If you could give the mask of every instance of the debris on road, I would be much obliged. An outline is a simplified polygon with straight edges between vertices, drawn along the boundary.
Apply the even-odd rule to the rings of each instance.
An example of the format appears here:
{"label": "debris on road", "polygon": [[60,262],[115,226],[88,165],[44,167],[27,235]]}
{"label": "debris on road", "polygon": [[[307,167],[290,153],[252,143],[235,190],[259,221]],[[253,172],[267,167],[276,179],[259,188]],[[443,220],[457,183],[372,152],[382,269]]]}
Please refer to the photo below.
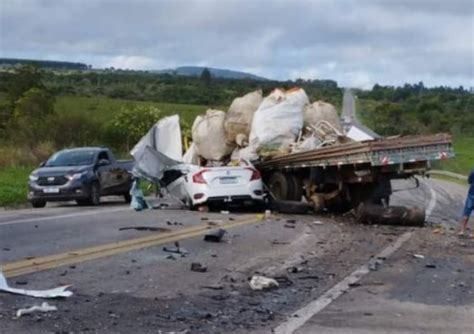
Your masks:
{"label": "debris on road", "polygon": [[23,315],[29,314],[35,312],[47,312],[56,311],[58,310],[56,306],[50,305],[46,302],[44,302],[40,305],[34,305],[28,308],[24,308],[20,309],[17,310],[16,317],[19,318]]}
{"label": "debris on road", "polygon": [[426,264],[425,267],[427,268],[434,269],[438,267],[434,264]]}
{"label": "debris on road", "polygon": [[230,212],[226,210],[223,210],[219,213],[223,214],[228,215]]}
{"label": "debris on road", "polygon": [[420,254],[413,254],[413,257],[416,258],[421,259],[425,259],[425,256]]}
{"label": "debris on road", "polygon": [[187,255],[189,253],[183,248],[181,248],[179,242],[175,242],[175,247],[166,247],[168,246],[163,247],[163,251],[171,253],[180,254],[183,256]]}
{"label": "debris on road", "polygon": [[49,298],[70,297],[74,293],[67,290],[71,285],[67,285],[52,289],[46,290],[30,290],[14,288],[9,287],[7,283],[6,278],[0,270],[0,291],[8,292],[13,294],[17,294],[29,296],[37,298]]}
{"label": "debris on road", "polygon": [[313,225],[322,225],[325,224],[321,221],[313,221]]}
{"label": "debris on road", "polygon": [[203,273],[207,271],[207,267],[201,264],[201,263],[193,262],[195,263],[191,263],[191,271]]}
{"label": "debris on road", "polygon": [[254,275],[251,279],[249,283],[251,289],[254,290],[260,290],[279,287],[279,283],[274,279],[265,277],[264,276]]}
{"label": "debris on road", "polygon": [[129,230],[146,231],[166,232],[170,232],[172,230],[165,228],[160,227],[144,226],[132,226],[128,227],[125,227],[119,228],[119,231]]}
{"label": "debris on road", "polygon": [[223,229],[220,229],[213,233],[207,234],[204,237],[204,241],[211,242],[221,242],[222,239],[227,232]]}
{"label": "debris on road", "polygon": [[421,226],[423,226],[425,222],[425,210],[417,207],[410,208],[399,206],[393,206],[385,207],[381,205],[371,204],[360,204],[356,211],[357,220],[362,223],[385,225]]}

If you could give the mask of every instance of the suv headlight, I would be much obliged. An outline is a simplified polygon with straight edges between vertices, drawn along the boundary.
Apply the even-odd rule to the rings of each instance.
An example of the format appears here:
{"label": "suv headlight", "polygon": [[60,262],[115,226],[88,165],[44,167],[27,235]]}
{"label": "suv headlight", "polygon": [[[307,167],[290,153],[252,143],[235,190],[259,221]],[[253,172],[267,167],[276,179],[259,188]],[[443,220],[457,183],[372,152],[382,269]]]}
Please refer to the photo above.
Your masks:
{"label": "suv headlight", "polygon": [[66,175],[66,178],[70,180],[77,180],[82,179],[80,178],[88,173],[86,172],[82,172],[80,173],[76,173],[68,175]]}
{"label": "suv headlight", "polygon": [[36,175],[32,174],[29,176],[29,180],[33,182],[36,182],[37,181],[39,177]]}

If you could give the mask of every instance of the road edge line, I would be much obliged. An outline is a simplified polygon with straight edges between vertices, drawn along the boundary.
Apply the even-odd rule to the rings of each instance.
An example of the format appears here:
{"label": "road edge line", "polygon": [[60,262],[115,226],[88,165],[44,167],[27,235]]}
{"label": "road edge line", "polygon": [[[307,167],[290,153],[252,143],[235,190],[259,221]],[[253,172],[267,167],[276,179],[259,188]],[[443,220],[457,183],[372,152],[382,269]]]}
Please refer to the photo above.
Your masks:
{"label": "road edge line", "polygon": [[384,249],[380,253],[365,264],[361,266],[318,298],[292,314],[288,317],[287,321],[282,323],[275,328],[274,327],[273,333],[278,334],[292,334],[301,327],[309,320],[329,305],[341,295],[350,289],[350,285],[356,283],[363,277],[369,273],[372,266],[380,264],[399,249],[407,241],[412,237],[413,232],[406,232],[398,238],[395,242]]}

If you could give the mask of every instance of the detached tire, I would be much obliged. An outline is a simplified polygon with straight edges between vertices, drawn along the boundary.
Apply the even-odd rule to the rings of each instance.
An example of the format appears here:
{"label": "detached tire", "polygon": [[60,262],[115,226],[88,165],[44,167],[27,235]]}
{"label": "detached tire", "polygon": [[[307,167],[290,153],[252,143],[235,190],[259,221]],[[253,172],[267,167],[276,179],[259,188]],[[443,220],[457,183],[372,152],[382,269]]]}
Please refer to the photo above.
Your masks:
{"label": "detached tire", "polygon": [[271,193],[276,200],[286,200],[290,191],[290,187],[292,187],[292,184],[290,184],[287,177],[283,173],[279,172],[274,172],[271,176],[268,182],[268,186],[271,192]]}
{"label": "detached tire", "polygon": [[88,201],[90,205],[94,206],[98,206],[100,203],[100,187],[98,183],[96,182],[95,182],[91,185],[89,197]]}
{"label": "detached tire", "polygon": [[31,203],[32,207],[35,208],[44,208],[46,205],[46,201],[38,200],[32,200]]}

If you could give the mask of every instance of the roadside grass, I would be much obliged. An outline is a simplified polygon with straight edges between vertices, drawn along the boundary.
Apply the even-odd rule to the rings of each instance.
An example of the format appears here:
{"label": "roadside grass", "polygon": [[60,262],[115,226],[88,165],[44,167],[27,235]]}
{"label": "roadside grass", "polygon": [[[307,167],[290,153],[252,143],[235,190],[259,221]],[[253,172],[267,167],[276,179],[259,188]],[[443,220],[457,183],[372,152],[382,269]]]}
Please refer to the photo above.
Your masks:
{"label": "roadside grass", "polygon": [[0,168],[0,207],[13,207],[21,205],[25,203],[27,199],[27,188],[28,176],[35,167],[17,166],[8,166],[10,167]]}
{"label": "roadside grass", "polygon": [[474,136],[464,135],[454,136],[453,146],[456,156],[454,159],[443,161],[433,165],[433,168],[436,168],[453,172],[465,175],[468,175],[473,168],[474,170]]}
{"label": "roadside grass", "polygon": [[184,120],[192,126],[195,117],[205,112],[209,107],[202,105],[193,105],[151,102],[117,99],[113,99],[108,97],[98,96],[92,97],[70,96],[60,96],[56,98],[55,109],[58,113],[69,114],[75,114],[88,115],[99,122],[108,122],[118,112],[123,108],[127,108],[137,106],[153,106],[162,111],[163,116],[167,116],[177,114]]}

